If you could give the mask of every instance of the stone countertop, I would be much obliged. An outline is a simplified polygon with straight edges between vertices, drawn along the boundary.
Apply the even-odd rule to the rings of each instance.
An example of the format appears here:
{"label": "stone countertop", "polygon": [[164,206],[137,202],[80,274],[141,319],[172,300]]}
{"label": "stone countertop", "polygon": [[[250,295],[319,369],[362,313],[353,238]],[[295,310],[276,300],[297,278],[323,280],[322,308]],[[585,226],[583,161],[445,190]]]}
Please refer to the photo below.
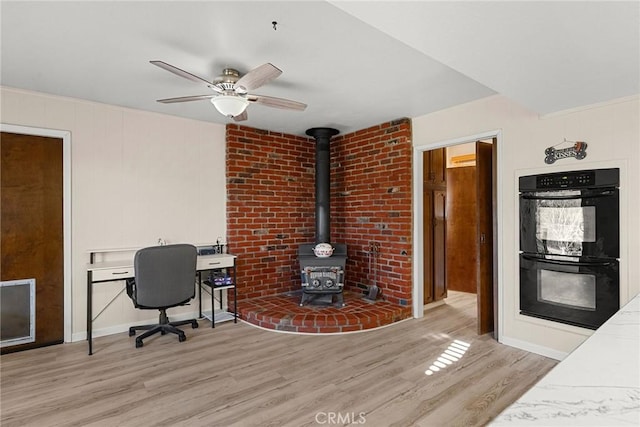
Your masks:
{"label": "stone countertop", "polygon": [[615,314],[592,335],[519,399],[500,414],[490,425],[531,425],[554,426],[564,425],[579,426],[640,426],[640,293]]}

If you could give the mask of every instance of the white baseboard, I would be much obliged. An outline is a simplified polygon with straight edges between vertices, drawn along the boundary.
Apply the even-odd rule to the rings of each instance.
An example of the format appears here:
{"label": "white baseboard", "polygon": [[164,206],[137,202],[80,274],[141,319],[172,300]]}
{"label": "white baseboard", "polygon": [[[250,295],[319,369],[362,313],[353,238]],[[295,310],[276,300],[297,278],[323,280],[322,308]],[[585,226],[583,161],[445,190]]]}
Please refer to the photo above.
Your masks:
{"label": "white baseboard", "polygon": [[502,336],[499,340],[500,343],[513,347],[554,359],[560,361],[564,359],[569,353],[557,351],[557,350],[535,344],[520,340],[508,337]]}

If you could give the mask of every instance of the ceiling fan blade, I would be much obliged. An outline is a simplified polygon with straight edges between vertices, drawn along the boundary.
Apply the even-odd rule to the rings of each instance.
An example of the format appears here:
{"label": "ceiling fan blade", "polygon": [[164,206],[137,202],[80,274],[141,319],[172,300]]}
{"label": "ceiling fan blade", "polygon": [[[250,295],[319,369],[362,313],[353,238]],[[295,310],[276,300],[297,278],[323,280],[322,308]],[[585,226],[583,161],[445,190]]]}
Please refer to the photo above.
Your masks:
{"label": "ceiling fan blade", "polygon": [[167,63],[157,60],[153,60],[155,61],[150,61],[150,63],[175,74],[179,76],[198,83],[203,83],[210,87],[215,88],[212,83],[202,78],[185,71]]}
{"label": "ceiling fan blade", "polygon": [[300,111],[304,110],[307,106],[306,104],[286,99],[274,97],[259,95],[247,95],[247,101],[253,102],[267,106],[272,107],[284,109],[296,110]]}
{"label": "ceiling fan blade", "polygon": [[233,120],[236,121],[244,121],[248,119],[248,115],[246,110],[244,110],[241,114],[233,117]]}
{"label": "ceiling fan blade", "polygon": [[268,83],[278,77],[282,72],[282,71],[270,63],[266,63],[248,72],[238,80],[235,84],[236,91],[243,94],[249,91],[260,87]]}
{"label": "ceiling fan blade", "polygon": [[162,99],[157,100],[157,102],[164,103],[176,103],[194,101],[209,99],[213,98],[219,95],[215,94],[212,94],[210,95],[205,95],[189,96],[172,98]]}

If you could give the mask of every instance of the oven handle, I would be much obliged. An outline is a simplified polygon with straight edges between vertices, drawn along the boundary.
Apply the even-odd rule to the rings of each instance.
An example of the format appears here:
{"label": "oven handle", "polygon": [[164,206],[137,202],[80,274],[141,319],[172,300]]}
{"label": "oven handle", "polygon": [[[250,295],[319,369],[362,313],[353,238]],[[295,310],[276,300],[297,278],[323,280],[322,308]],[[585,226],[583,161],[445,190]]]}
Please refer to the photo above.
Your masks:
{"label": "oven handle", "polygon": [[596,193],[590,193],[578,195],[565,195],[561,196],[539,195],[534,195],[526,193],[522,193],[521,198],[529,200],[564,200],[585,199],[594,198],[614,196],[615,192],[616,191],[609,190]]}
{"label": "oven handle", "polygon": [[607,266],[615,264],[613,261],[606,261],[584,262],[574,262],[541,258],[533,256],[530,256],[522,254],[521,256],[527,260],[545,263],[557,265],[572,266]]}

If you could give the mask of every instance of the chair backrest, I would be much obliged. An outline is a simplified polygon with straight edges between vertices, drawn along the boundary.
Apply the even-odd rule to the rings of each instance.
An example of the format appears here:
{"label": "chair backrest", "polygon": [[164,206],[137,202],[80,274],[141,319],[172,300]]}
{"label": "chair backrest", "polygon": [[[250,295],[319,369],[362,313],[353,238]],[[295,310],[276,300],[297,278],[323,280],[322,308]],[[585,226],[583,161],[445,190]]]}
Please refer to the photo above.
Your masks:
{"label": "chair backrest", "polygon": [[135,292],[133,296],[134,301],[137,305],[147,308],[167,308],[185,303],[195,297],[195,287],[197,252],[196,246],[188,244],[175,244],[144,248],[137,251],[134,258],[135,280]]}

